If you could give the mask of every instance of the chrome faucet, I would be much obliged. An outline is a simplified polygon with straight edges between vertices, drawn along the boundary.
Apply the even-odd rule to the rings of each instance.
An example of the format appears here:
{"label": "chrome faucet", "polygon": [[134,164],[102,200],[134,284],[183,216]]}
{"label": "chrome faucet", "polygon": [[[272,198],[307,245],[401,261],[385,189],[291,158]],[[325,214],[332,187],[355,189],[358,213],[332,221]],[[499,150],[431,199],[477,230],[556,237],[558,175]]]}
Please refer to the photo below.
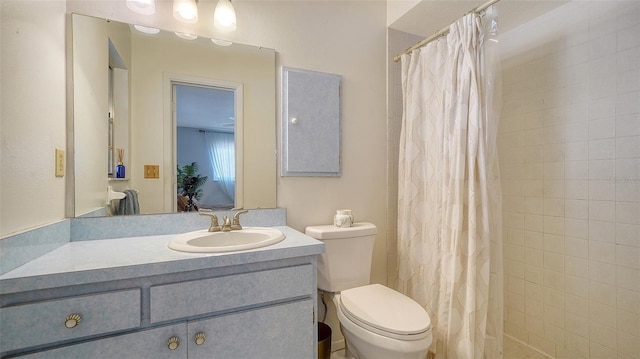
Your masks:
{"label": "chrome faucet", "polygon": [[209,216],[211,217],[211,221],[210,226],[208,230],[210,232],[218,232],[222,230],[222,229],[218,223],[218,219],[216,215],[212,212],[210,212],[201,210],[200,209],[199,214],[205,216]]}

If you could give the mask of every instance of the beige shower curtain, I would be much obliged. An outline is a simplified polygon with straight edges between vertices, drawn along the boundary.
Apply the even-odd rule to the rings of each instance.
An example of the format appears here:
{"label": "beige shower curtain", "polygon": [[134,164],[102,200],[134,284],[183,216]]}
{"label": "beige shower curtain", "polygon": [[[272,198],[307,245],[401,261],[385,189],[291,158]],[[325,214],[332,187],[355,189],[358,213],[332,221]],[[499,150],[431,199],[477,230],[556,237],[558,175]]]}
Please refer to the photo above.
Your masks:
{"label": "beige shower curtain", "polygon": [[502,358],[502,269],[501,200],[496,141],[498,125],[496,73],[498,73],[492,50],[496,44],[487,25],[496,24],[490,8],[485,15],[470,14],[451,25],[449,34],[402,58],[403,120],[400,144],[398,230],[399,290],[422,304],[431,316],[434,339],[432,347],[438,358]]}

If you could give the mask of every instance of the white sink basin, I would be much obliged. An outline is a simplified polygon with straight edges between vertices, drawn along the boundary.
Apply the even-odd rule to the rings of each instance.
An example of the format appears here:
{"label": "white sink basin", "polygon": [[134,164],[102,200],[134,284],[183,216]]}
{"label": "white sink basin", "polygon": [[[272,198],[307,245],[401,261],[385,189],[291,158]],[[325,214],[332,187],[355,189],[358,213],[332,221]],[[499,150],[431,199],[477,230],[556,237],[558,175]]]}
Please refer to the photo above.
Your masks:
{"label": "white sink basin", "polygon": [[176,235],[169,243],[169,248],[174,250],[186,252],[201,252],[210,253],[236,251],[252,249],[263,247],[278,243],[284,239],[285,235],[280,231],[274,228],[264,227],[246,227],[241,230],[236,230],[228,232],[209,232],[205,229]]}

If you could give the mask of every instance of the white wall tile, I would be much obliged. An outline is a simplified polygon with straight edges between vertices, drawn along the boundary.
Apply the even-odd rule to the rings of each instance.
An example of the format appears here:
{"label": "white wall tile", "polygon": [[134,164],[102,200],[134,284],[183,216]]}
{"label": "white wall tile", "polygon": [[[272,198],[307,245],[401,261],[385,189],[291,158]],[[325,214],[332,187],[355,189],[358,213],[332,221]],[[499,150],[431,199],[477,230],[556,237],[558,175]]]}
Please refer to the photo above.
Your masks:
{"label": "white wall tile", "polygon": [[591,339],[589,349],[591,358],[617,358],[616,350],[611,348],[610,346],[606,346],[592,340]]}
{"label": "white wall tile", "polygon": [[640,269],[634,268],[631,266],[626,267],[619,264],[616,268],[616,273],[617,285],[623,288],[638,292],[640,292]]}
{"label": "white wall tile", "polygon": [[640,246],[640,2],[572,2],[567,6],[516,30],[509,52],[517,55],[509,59],[508,82],[502,82],[510,104],[504,106],[504,114],[522,113],[519,122],[513,128],[518,134],[500,148],[501,166],[508,161],[521,161],[522,166],[505,168],[505,177],[522,185],[510,183],[504,189],[518,194],[504,200],[504,207],[529,215],[520,217],[511,216],[511,223],[519,226],[518,233],[506,234],[523,243],[520,248],[505,248],[505,257],[524,265],[510,263],[508,268],[520,277],[524,270],[524,283],[510,286],[526,291],[520,296],[510,296],[508,301],[524,314],[524,328],[508,323],[504,326],[535,347],[558,357],[577,358],[640,358]]}
{"label": "white wall tile", "polygon": [[626,71],[631,70],[637,68],[640,61],[640,47],[633,47],[620,51],[616,52],[616,68],[620,71]]}
{"label": "white wall tile", "polygon": [[592,341],[610,348],[616,351],[617,347],[616,333],[615,329],[590,321],[590,340]]}
{"label": "white wall tile", "polygon": [[596,160],[589,160],[589,180],[607,180],[615,175],[615,165],[616,163],[614,159],[600,159]]}
{"label": "white wall tile", "polygon": [[566,292],[575,296],[587,299],[589,298],[589,280],[586,278],[568,275],[565,275],[565,282]]}
{"label": "white wall tile", "polygon": [[616,309],[617,308],[605,305],[600,304],[596,305],[591,305],[589,309],[589,320],[596,323],[612,328],[617,328],[617,320],[616,316],[611,314],[616,313]]}
{"label": "white wall tile", "polygon": [[[600,159],[612,159],[616,158],[616,139],[612,138],[602,139],[589,141],[589,160]],[[611,121],[611,122],[613,126],[613,121]]]}
{"label": "white wall tile", "polygon": [[629,355],[631,357],[637,357],[637,354],[640,353],[640,341],[638,336],[633,336],[623,332],[617,332],[617,348],[619,351],[621,353]]}
{"label": "white wall tile", "polygon": [[[616,292],[616,288],[614,285],[606,284],[601,282],[590,280],[589,283],[589,298],[591,302],[595,302],[614,307],[616,306],[617,297]],[[595,303],[590,303],[590,305],[598,305]]]}
{"label": "white wall tile", "polygon": [[589,241],[589,255],[590,263],[595,263],[599,262],[612,263],[616,263],[616,245],[613,243],[609,243],[597,241]]}
{"label": "white wall tile", "polygon": [[544,233],[552,234],[562,236],[565,234],[565,230],[564,219],[563,217],[547,216],[543,216],[544,222]]}
{"label": "white wall tile", "polygon": [[588,335],[587,337],[572,333],[567,332],[565,340],[566,348],[571,354],[564,358],[569,358],[573,359],[577,357],[580,358],[589,358],[589,344]]}
{"label": "white wall tile", "polygon": [[621,245],[615,245],[615,263],[621,266],[636,269],[640,269],[640,248],[636,247]]}
{"label": "white wall tile", "polygon": [[640,90],[635,92],[621,93],[616,96],[616,100],[615,109],[617,115],[637,114],[640,110]]}
{"label": "white wall tile", "polygon": [[616,215],[616,203],[613,201],[589,201],[589,219],[592,220],[607,221],[614,222]]}
{"label": "white wall tile", "polygon": [[[626,137],[617,137],[615,140],[615,152],[616,158],[636,158],[640,157],[640,136],[630,136]],[[638,79],[639,84],[640,83],[640,79]]]}
{"label": "white wall tile", "polygon": [[[569,257],[573,257],[587,259],[589,250],[588,244],[588,240],[586,239],[569,237],[565,237],[565,253],[567,253]],[[587,273],[585,270],[581,273]],[[573,274],[577,276],[577,273]]]}
{"label": "white wall tile", "polygon": [[617,329],[625,333],[638,337],[640,334],[640,315],[635,314],[630,312],[619,309],[618,308],[616,313],[617,321]]}
{"label": "white wall tile", "polygon": [[565,198],[570,199],[585,200],[589,198],[589,181],[583,180],[566,180],[565,183]]}
{"label": "white wall tile", "polygon": [[615,220],[619,223],[640,224],[640,202],[625,202],[617,201],[615,207]]}
{"label": "white wall tile", "polygon": [[[618,31],[616,35],[617,51],[625,50],[631,48],[640,46],[640,27],[637,23],[636,25],[625,28]],[[595,44],[594,47],[599,45]]]}
{"label": "white wall tile", "polygon": [[589,182],[589,199],[593,200],[608,201],[615,200],[615,182],[608,180],[593,180]]}
{"label": "white wall tile", "polygon": [[[565,313],[566,330],[571,333],[577,335],[581,336],[585,341],[589,336],[589,321],[588,314],[586,317],[584,316],[572,313]],[[567,346],[567,349],[574,351],[575,350]],[[569,333],[566,334],[569,335]]]}
{"label": "white wall tile", "polygon": [[[585,200],[581,200],[565,199],[565,208],[564,213],[567,218],[582,219],[587,219],[589,215],[589,201]],[[565,234],[569,235],[566,231],[568,230],[565,227]],[[566,218],[565,220],[565,226],[567,226]]]}
{"label": "white wall tile", "polygon": [[587,180],[589,175],[588,168],[589,161],[564,161],[564,167],[565,179],[572,180]]}
{"label": "white wall tile", "polygon": [[615,265],[609,263],[605,263],[594,261],[589,261],[589,279],[595,281],[606,283],[616,283],[616,269]]}
{"label": "white wall tile", "polygon": [[[616,117],[616,133],[619,136],[640,136],[640,113],[632,114],[620,115]],[[638,156],[636,152],[636,157]],[[638,61],[640,62],[640,58]]]}
{"label": "white wall tile", "polygon": [[615,223],[611,222],[597,221],[589,221],[589,239],[593,241],[597,241],[611,243],[615,243]]}
{"label": "white wall tile", "polygon": [[640,293],[638,292],[629,290],[624,288],[618,287],[616,292],[617,302],[617,308],[634,313],[635,314],[640,314]]}
{"label": "white wall tile", "polygon": [[640,247],[640,225],[624,224],[620,223],[616,223],[615,229],[615,233],[616,243],[629,246]]}

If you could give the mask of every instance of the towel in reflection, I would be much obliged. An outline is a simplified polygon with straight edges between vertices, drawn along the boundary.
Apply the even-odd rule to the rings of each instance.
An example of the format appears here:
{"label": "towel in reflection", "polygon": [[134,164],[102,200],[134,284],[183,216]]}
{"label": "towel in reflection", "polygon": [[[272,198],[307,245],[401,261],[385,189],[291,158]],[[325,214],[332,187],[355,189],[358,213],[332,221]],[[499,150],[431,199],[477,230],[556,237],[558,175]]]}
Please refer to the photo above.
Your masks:
{"label": "towel in reflection", "polygon": [[139,214],[140,212],[139,208],[138,195],[137,191],[129,189],[124,191],[126,197],[120,200],[117,215],[128,215]]}

